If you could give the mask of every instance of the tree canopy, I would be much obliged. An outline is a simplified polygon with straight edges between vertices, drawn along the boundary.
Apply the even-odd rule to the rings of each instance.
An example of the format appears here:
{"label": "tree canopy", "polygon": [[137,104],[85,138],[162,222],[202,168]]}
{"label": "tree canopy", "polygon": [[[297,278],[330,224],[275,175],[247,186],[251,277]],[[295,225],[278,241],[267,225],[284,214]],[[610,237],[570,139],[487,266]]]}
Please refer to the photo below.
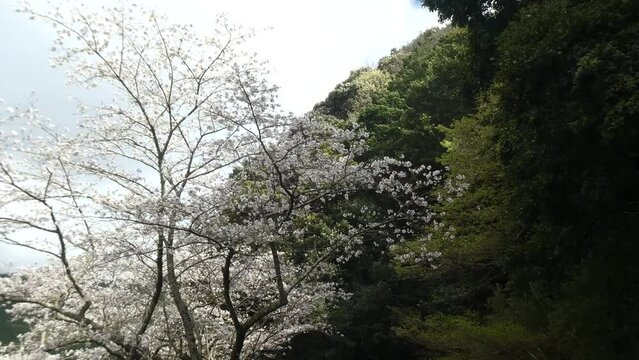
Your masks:
{"label": "tree canopy", "polygon": [[[113,84],[121,99],[109,105],[84,109],[83,128],[76,134],[61,132],[32,109],[19,110],[4,121],[11,131],[0,138],[4,150],[0,162],[0,232],[3,241],[47,251],[57,263],[0,279],[0,300],[12,306],[9,313],[29,326],[18,342],[1,348],[9,356],[94,358],[369,359],[532,359],[561,360],[636,359],[639,355],[639,290],[636,286],[639,219],[639,3],[625,0],[451,0],[422,0],[423,6],[436,11],[447,26],[430,30],[380,60],[377,66],[356,69],[305,116],[284,115],[275,102],[275,88],[263,80],[264,64],[236,50],[245,35],[225,22],[213,39],[199,39],[183,28],[147,12],[148,22],[119,9],[114,17],[66,17],[59,13],[33,15],[57,23],[61,36],[80,39],[59,43],[61,62],[78,65],[73,80],[89,85]],[[45,234],[36,242],[19,237],[27,227]],[[29,203],[35,211],[21,212],[18,205]],[[29,129],[18,132],[18,123],[27,123]]]}
{"label": "tree canopy", "polygon": [[[2,121],[9,127],[24,125],[23,131],[3,134],[0,164],[0,233],[2,241],[50,255],[55,262],[0,279],[0,301],[11,304],[11,315],[27,322],[30,328],[16,343],[1,347],[2,352],[32,358],[198,359],[226,357],[233,359],[257,357],[286,345],[291,334],[328,327],[323,309],[342,294],[338,285],[325,279],[334,258],[340,263],[358,255],[370,236],[378,236],[389,242],[402,241],[415,225],[429,221],[428,194],[420,189],[436,180],[425,168],[390,158],[355,161],[366,150],[365,132],[354,122],[311,115],[302,117],[282,114],[274,101],[276,88],[263,80],[264,64],[238,50],[247,35],[220,18],[215,36],[201,39],[186,26],[174,25],[159,15],[134,6],[105,9],[101,14],[85,14],[80,11],[41,13],[26,7],[26,13],[55,25],[59,33],[57,63],[75,66],[70,79],[84,86],[112,86],[118,99],[100,106],[82,106],[83,119],[76,134],[60,130],[35,109],[16,110]],[[394,204],[381,213],[362,204],[339,205],[358,192],[372,192]],[[324,216],[339,207],[341,216]],[[304,253],[293,251],[305,245]]]}

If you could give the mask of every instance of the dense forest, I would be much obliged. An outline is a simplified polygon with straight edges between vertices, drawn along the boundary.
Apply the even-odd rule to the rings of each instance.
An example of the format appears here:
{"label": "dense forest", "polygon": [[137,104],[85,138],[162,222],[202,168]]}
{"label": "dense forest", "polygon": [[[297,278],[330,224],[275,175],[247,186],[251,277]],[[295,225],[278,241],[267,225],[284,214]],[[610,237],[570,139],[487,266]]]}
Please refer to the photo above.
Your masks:
{"label": "dense forest", "polygon": [[[403,156],[412,162],[444,169],[447,179],[466,183],[466,191],[440,204],[440,221],[409,243],[391,248],[389,256],[368,255],[343,267],[340,275],[353,295],[334,316],[334,323],[353,347],[351,354],[332,357],[359,359],[636,359],[639,355],[639,268],[636,261],[639,211],[639,3],[632,1],[423,0],[423,4],[452,25],[426,31],[411,43],[379,61],[378,67],[357,69],[313,110],[340,118],[353,117],[370,132],[371,156]],[[290,358],[312,358],[299,355]]]}
{"label": "dense forest", "polygon": [[[311,111],[317,119],[344,126],[354,123],[368,131],[367,151],[357,155],[360,162],[396,157],[444,176],[427,189],[437,208],[428,225],[415,225],[402,242],[385,241],[384,236],[369,238],[360,253],[346,261],[330,260],[334,269],[319,279],[335,283],[348,295],[328,303],[322,310],[328,326],[325,331],[315,330],[296,333],[282,349],[252,354],[257,359],[436,359],[447,360],[478,359],[582,360],[639,359],[639,242],[639,2],[630,0],[423,0],[423,7],[438,12],[445,27],[428,30],[407,45],[393,50],[375,66],[356,69]],[[347,200],[325,207],[311,219],[318,233],[337,223],[355,202],[381,213],[395,206],[388,197],[366,191],[354,191]],[[280,249],[302,264],[313,243],[299,241]]]}

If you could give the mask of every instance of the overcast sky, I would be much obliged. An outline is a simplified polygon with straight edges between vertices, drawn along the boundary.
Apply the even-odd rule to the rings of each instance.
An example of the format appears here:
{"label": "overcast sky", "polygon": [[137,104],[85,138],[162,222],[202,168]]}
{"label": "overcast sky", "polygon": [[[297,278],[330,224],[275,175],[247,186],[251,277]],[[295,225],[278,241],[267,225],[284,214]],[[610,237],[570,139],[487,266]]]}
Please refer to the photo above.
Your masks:
{"label": "overcast sky", "polygon": [[[300,114],[310,110],[314,104],[322,100],[335,85],[345,79],[352,70],[365,66],[374,66],[379,58],[388,54],[392,48],[401,47],[425,30],[438,25],[436,15],[420,7],[416,0],[334,0],[312,1],[286,0],[180,0],[138,0],[138,3],[166,14],[176,23],[192,23],[199,32],[206,32],[207,24],[220,12],[227,13],[230,21],[257,29],[272,28],[267,31],[259,31],[253,44],[260,57],[269,61],[274,74],[274,80],[280,88],[280,101],[283,110]],[[5,101],[0,108],[29,103],[31,90],[35,92],[36,105],[47,116],[60,123],[71,121],[76,107],[67,99],[71,96],[88,97],[78,90],[64,85],[65,80],[63,71],[47,67],[54,32],[46,24],[30,20],[24,15],[15,12],[18,0],[0,0],[0,98]],[[37,260],[31,254],[0,244],[0,272]],[[87,1],[91,6],[118,3],[118,1],[93,1]],[[46,6],[46,1],[34,0],[35,7]],[[90,98],[100,98],[101,94],[97,92]]]}

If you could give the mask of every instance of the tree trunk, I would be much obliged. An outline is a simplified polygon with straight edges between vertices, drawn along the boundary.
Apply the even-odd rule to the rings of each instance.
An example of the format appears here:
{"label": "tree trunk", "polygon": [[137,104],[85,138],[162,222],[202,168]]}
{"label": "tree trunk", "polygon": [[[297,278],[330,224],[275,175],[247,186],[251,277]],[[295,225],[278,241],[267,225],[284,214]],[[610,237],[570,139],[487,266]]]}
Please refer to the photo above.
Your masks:
{"label": "tree trunk", "polygon": [[236,330],[235,339],[233,346],[232,352],[230,358],[230,360],[240,360],[242,351],[246,337],[246,332],[243,330]]}
{"label": "tree trunk", "polygon": [[167,252],[167,278],[172,298],[176,306],[182,321],[183,327],[185,334],[189,355],[192,360],[201,360],[201,355],[198,349],[197,341],[195,337],[195,326],[188,309],[187,305],[181,296],[178,282],[175,274],[174,263],[174,259],[171,248]]}

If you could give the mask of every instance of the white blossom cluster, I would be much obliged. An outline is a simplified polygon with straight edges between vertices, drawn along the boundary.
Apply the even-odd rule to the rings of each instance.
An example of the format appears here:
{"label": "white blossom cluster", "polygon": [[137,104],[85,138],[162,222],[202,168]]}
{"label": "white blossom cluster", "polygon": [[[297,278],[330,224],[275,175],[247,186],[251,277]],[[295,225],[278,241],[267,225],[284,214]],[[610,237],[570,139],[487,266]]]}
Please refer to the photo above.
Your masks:
{"label": "white blossom cluster", "polygon": [[[100,14],[88,15],[79,10],[39,13],[28,7],[23,11],[53,24],[59,32],[53,63],[74,65],[70,80],[91,87],[106,84],[115,89],[116,99],[107,105],[81,107],[84,118],[76,132],[59,129],[33,109],[12,109],[1,122],[6,131],[0,134],[0,241],[46,253],[54,259],[51,264],[0,279],[0,302],[12,304],[11,315],[30,324],[18,343],[0,347],[0,352],[16,359],[100,359],[190,359],[250,358],[261,351],[280,347],[294,334],[310,329],[324,329],[322,311],[333,299],[345,296],[334,283],[325,281],[333,260],[346,261],[361,254],[363,244],[381,239],[392,245],[413,237],[412,230],[432,220],[426,190],[441,180],[441,173],[390,158],[371,161],[357,161],[366,150],[366,134],[353,122],[311,115],[300,117],[282,114],[275,102],[277,89],[264,81],[265,65],[237,50],[246,35],[220,18],[213,38],[198,38],[185,26],[172,25],[164,18],[133,6],[126,8],[105,8]],[[391,204],[382,211],[355,200],[362,194],[373,194]]]}

